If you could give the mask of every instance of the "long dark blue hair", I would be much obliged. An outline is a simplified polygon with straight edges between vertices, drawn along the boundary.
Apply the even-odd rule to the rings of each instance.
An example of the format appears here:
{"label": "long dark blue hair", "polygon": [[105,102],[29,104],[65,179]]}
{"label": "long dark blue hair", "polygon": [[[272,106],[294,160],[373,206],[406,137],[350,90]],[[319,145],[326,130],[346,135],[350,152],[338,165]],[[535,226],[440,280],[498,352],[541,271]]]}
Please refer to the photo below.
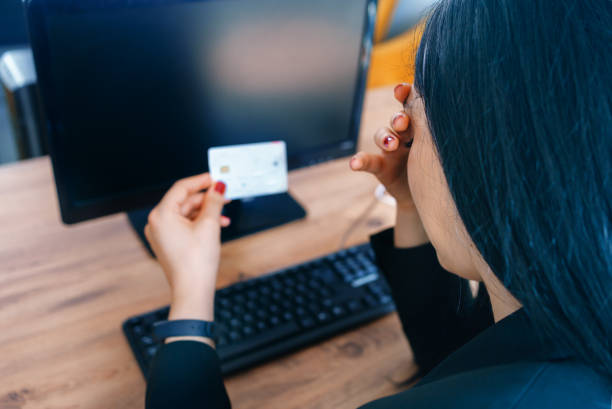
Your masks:
{"label": "long dark blue hair", "polygon": [[472,239],[488,264],[507,289],[522,303],[529,318],[544,336],[598,370],[612,375],[611,335],[612,326],[612,1],[605,0],[443,0],[432,9],[420,46],[415,65],[415,85],[423,100],[430,128],[456,207]]}

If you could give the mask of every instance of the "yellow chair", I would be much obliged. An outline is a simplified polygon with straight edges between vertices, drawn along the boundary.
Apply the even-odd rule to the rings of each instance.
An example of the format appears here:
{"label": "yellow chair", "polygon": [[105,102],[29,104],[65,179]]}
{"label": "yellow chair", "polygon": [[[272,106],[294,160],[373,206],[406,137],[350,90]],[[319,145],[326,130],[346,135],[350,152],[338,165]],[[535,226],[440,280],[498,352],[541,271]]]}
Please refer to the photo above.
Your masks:
{"label": "yellow chair", "polygon": [[423,21],[412,29],[400,35],[386,41],[382,41],[387,34],[397,0],[379,0],[378,12],[374,35],[374,46],[372,51],[367,83],[368,88],[392,85],[402,82],[414,82],[414,62],[424,27]]}

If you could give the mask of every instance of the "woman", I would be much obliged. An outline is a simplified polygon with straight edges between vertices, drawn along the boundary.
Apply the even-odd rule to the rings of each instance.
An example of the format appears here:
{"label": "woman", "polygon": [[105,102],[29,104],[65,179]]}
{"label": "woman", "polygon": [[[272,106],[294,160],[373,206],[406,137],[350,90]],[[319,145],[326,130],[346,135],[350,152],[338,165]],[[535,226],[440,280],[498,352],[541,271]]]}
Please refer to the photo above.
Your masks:
{"label": "woman", "polygon": [[[350,162],[351,169],[373,173],[397,200],[396,227],[371,238],[380,266],[389,281],[402,323],[424,377],[413,389],[364,405],[368,408],[411,407],[552,407],[609,408],[612,393],[611,316],[612,272],[612,108],[611,49],[612,6],[603,0],[444,0],[437,5],[430,16],[418,51],[414,86],[403,84],[395,88],[395,98],[405,105],[375,137],[381,154],[358,153]],[[220,250],[219,230],[230,221],[220,216],[223,200],[223,183],[214,187],[206,174],[179,181],[152,212],[146,234],[173,288],[170,320],[188,318],[212,321],[215,282]],[[213,344],[208,338],[170,338],[157,355],[150,374],[147,395],[147,408],[229,408]],[[466,278],[483,283],[476,298],[471,297]]]}

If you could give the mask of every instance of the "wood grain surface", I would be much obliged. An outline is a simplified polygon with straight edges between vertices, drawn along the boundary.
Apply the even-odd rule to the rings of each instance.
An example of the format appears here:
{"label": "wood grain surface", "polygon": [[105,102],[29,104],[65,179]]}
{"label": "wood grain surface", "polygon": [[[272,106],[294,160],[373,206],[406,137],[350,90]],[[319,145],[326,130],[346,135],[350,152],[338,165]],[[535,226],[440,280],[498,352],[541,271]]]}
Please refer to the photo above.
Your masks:
{"label": "wood grain surface", "polygon": [[[169,303],[169,290],[160,267],[148,255],[130,227],[124,213],[67,227],[61,223],[49,159],[43,158],[0,167],[0,409],[53,409],[62,408],[113,409],[143,408],[145,382],[120,329],[123,319]],[[226,383],[234,408],[352,408],[376,398],[401,391],[407,387],[404,383],[415,371],[410,348],[404,338],[396,315],[392,314],[370,324],[228,378]],[[223,286],[337,250],[344,233],[371,203],[377,182],[368,175],[351,173],[347,158],[291,172],[290,191],[309,211],[306,219],[223,245],[218,285]],[[392,98],[391,88],[369,91],[366,98],[360,143],[364,150],[373,150],[372,136],[376,128],[387,124],[392,113],[401,107]],[[365,242],[370,234],[393,224],[393,208],[380,202],[369,215],[361,221],[348,240],[349,245]]]}

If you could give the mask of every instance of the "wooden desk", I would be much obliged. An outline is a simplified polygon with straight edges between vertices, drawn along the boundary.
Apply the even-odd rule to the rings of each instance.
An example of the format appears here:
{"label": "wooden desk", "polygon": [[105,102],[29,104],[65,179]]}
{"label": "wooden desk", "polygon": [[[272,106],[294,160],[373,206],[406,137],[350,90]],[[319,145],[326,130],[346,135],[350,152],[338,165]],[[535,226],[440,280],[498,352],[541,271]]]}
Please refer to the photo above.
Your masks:
{"label": "wooden desk", "polygon": [[[121,214],[68,227],[61,224],[49,159],[42,158],[0,168],[0,409],[69,408],[105,409],[140,408],[144,406],[145,382],[120,329],[123,319],[169,303],[169,291],[161,269],[147,254],[128,224],[126,216]],[[397,317],[393,314],[368,325],[226,379],[227,389],[235,408],[352,408],[379,397],[406,389],[401,383],[415,371],[410,349],[402,333]],[[218,286],[222,286],[334,251],[338,248],[343,233],[371,202],[376,181],[368,175],[351,173],[346,158],[290,173],[291,192],[308,209],[307,219],[223,245]],[[369,91],[366,99],[361,142],[364,149],[373,150],[372,135],[379,126],[387,124],[390,116],[400,105],[393,102],[391,88]],[[369,234],[392,224],[394,218],[391,206],[379,203],[349,239],[349,245],[365,242]]]}

